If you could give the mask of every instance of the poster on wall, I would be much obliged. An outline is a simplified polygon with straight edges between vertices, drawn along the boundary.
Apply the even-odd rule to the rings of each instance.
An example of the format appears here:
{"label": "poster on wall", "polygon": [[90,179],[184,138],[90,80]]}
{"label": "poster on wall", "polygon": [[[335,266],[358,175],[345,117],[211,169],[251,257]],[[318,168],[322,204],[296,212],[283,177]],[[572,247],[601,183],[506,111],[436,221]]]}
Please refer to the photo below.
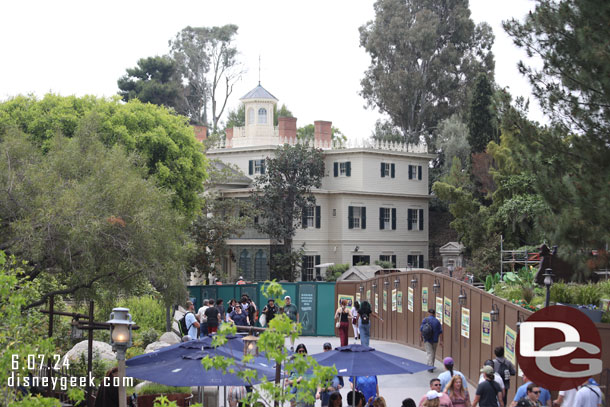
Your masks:
{"label": "poster on wall", "polygon": [[404,312],[403,311],[403,295],[402,291],[399,291],[397,294],[397,311],[400,313]]}
{"label": "poster on wall", "polygon": [[392,289],[392,311],[396,311],[397,299],[397,289]]}
{"label": "poster on wall", "polygon": [[387,301],[388,299],[387,290],[384,289],[383,292],[383,304],[382,302],[383,311],[387,311]]}
{"label": "poster on wall", "polygon": [[347,302],[347,308],[350,309],[352,308],[354,299],[354,296],[342,294],[339,294],[338,299],[338,307],[341,307],[341,304],[343,300],[346,300]]}
{"label": "poster on wall", "polygon": [[466,338],[469,338],[470,324],[470,310],[467,308],[462,307],[461,312],[461,335]]}
{"label": "poster on wall", "polygon": [[485,312],[481,313],[481,343],[489,345],[491,345],[491,317],[490,313],[483,313]]}
{"label": "poster on wall", "polygon": [[428,304],[428,287],[422,287],[422,312],[428,312],[429,309]]}
{"label": "poster on wall", "polygon": [[441,324],[443,323],[443,299],[440,297],[436,297],[436,313],[435,315]]}
{"label": "poster on wall", "polygon": [[413,288],[409,287],[408,290],[408,310],[411,312],[413,312],[414,308],[414,293]]}
{"label": "poster on wall", "polygon": [[517,335],[515,331],[511,329],[508,325],[505,325],[505,338],[504,342],[505,348],[505,357],[509,360],[516,365],[517,361],[516,362],[515,351],[516,337]]}
{"label": "poster on wall", "polygon": [[371,291],[369,288],[366,292],[366,300],[369,301],[370,304],[371,298]]}
{"label": "poster on wall", "polygon": [[378,303],[379,301],[379,297],[378,293],[375,293],[374,308],[375,313],[378,313],[379,311]]}
{"label": "poster on wall", "polygon": [[447,326],[451,327],[452,306],[452,300],[447,297],[444,297],[444,315],[443,313],[444,318],[444,322]]}
{"label": "poster on wall", "polygon": [[361,301],[361,295],[358,291],[358,293],[356,293],[355,300],[356,302],[360,303]]}

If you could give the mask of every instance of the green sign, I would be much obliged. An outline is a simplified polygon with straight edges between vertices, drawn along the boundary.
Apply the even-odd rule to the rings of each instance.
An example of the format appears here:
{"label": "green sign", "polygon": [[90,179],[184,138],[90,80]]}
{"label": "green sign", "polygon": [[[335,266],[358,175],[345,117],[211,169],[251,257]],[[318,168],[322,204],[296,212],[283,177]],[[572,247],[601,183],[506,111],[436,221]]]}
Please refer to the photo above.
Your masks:
{"label": "green sign", "polygon": [[302,335],[315,335],[316,331],[316,318],[314,310],[316,301],[316,287],[312,284],[301,284],[299,287],[299,305],[298,309],[300,321],[302,326]]}

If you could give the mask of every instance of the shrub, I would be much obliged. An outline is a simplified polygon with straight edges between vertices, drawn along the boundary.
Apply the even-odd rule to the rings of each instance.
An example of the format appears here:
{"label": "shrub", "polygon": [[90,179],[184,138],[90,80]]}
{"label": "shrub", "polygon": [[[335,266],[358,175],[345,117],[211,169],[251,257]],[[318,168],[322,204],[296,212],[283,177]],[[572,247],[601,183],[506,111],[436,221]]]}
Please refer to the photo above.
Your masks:
{"label": "shrub", "polygon": [[394,267],[393,263],[389,261],[386,261],[376,260],[374,263],[384,269],[393,269]]}
{"label": "shrub", "polygon": [[129,308],[132,319],[142,330],[154,329],[162,333],[165,329],[165,310],[162,302],[152,296],[142,296],[140,297],[130,297],[119,301],[119,306]]}
{"label": "shrub", "polygon": [[341,275],[342,274],[350,268],[350,264],[336,264],[338,265],[329,266],[326,271],[326,281],[336,281]]}
{"label": "shrub", "polygon": [[522,294],[521,287],[516,286],[503,283],[499,283],[494,287],[494,291],[495,295],[508,300],[518,300],[522,298]]}
{"label": "shrub", "polygon": [[136,356],[143,354],[145,349],[141,347],[135,346],[131,346],[133,347],[128,348],[126,352],[126,359],[129,359]]}
{"label": "shrub", "polygon": [[576,287],[575,298],[575,303],[582,305],[588,305],[590,304],[598,306],[602,296],[601,289],[597,284],[592,284],[591,283],[587,284],[574,286]]}
{"label": "shrub", "polygon": [[159,336],[159,332],[153,328],[148,329],[137,333],[137,339],[133,342],[137,343],[137,346],[144,348],[150,344],[158,340]]}
{"label": "shrub", "polygon": [[531,303],[533,299],[535,294],[534,287],[532,286],[522,286],[521,289],[522,295],[524,300],[529,304]]}
{"label": "shrub", "polygon": [[151,383],[144,386],[138,391],[138,395],[155,394],[163,394],[184,393],[190,393],[191,391],[190,387],[179,387],[169,386],[153,383]]}
{"label": "shrub", "polygon": [[558,282],[551,286],[551,301],[556,303],[571,304],[574,302],[574,290],[573,286],[567,284],[562,282]]}

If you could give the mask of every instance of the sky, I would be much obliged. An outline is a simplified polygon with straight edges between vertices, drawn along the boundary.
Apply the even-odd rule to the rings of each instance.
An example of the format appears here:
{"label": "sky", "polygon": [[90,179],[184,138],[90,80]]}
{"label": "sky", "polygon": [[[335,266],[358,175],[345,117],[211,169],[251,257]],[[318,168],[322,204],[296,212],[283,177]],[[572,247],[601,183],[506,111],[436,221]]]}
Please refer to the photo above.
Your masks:
{"label": "sky", "polygon": [[[365,139],[370,136],[376,120],[383,116],[375,109],[365,107],[365,100],[358,94],[362,77],[370,62],[369,56],[359,45],[359,27],[374,18],[373,0],[311,0],[303,1],[271,0],[262,1],[240,0],[159,1],[155,0],[103,1],[22,0],[0,2],[0,101],[19,94],[34,94],[40,98],[47,92],[79,96],[87,94],[109,97],[117,93],[117,79],[125,74],[126,68],[134,67],[139,58],[167,54],[169,41],[185,26],[217,26],[231,23],[240,26],[236,43],[245,72],[235,86],[228,103],[229,108],[236,109],[242,96],[258,85],[260,57],[260,83],[292,111],[299,127],[320,120],[329,120],[350,139]],[[514,46],[501,27],[501,22],[511,17],[522,19],[534,5],[533,0],[470,0],[472,19],[477,23],[485,21],[492,26],[496,39],[493,50],[496,61],[496,82],[503,87],[508,87],[513,95],[531,98],[530,119],[544,121],[541,112],[530,96],[530,86],[517,70],[517,62],[526,55]]]}

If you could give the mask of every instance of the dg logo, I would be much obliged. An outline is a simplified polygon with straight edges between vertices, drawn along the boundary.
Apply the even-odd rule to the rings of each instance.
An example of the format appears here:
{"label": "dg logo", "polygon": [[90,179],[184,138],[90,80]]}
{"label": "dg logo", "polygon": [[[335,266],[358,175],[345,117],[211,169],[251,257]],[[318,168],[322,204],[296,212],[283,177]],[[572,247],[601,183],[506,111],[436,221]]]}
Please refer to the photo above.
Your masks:
{"label": "dg logo", "polygon": [[550,390],[566,390],[575,388],[594,375],[601,373],[602,369],[601,350],[601,338],[595,325],[586,315],[575,308],[558,305],[544,308],[533,314],[524,322],[520,326],[517,342],[517,357],[519,365],[525,375],[534,383]]}

